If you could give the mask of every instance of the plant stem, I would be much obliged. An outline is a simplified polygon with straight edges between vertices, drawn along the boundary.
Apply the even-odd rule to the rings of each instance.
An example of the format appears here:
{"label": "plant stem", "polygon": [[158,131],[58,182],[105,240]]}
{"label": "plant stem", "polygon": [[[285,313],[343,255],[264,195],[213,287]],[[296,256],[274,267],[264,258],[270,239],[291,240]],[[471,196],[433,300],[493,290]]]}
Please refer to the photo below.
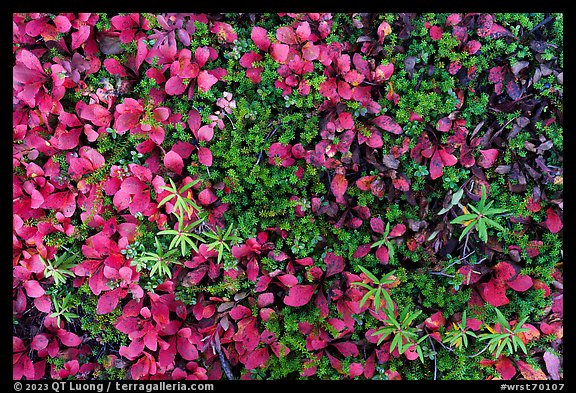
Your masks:
{"label": "plant stem", "polygon": [[473,355],[467,356],[470,358],[476,357],[477,356],[484,352],[489,346],[491,344],[487,344],[481,351]]}

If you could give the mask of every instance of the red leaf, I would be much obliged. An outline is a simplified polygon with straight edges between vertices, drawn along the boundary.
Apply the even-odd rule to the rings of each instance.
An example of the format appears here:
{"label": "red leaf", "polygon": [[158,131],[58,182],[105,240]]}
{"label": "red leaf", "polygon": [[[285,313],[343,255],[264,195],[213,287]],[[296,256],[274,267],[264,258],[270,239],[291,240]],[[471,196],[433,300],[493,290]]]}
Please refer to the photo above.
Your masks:
{"label": "red leaf", "polygon": [[198,159],[200,163],[208,167],[212,166],[212,160],[213,160],[211,151],[208,148],[204,147],[199,147],[198,154]]}
{"label": "red leaf", "polygon": [[394,71],[394,65],[393,63],[389,63],[385,65],[379,65],[374,71],[374,77],[375,81],[381,83],[387,80],[389,80],[392,75]]}
{"label": "red leaf", "polygon": [[163,161],[166,168],[175,173],[181,176],[184,165],[182,157],[180,155],[173,151],[169,151],[164,157]]}
{"label": "red leaf", "polygon": [[431,38],[434,40],[441,40],[442,38],[443,30],[441,27],[437,26],[431,26],[430,29],[429,33]]}
{"label": "red leaf", "polygon": [[379,26],[377,29],[378,41],[379,44],[382,45],[385,37],[392,33],[392,29],[389,23],[385,21],[383,21]]}
{"label": "red leaf", "polygon": [[104,107],[98,104],[89,104],[91,105],[84,106],[79,115],[83,118],[90,121],[97,126],[107,126],[110,122],[112,118],[112,114]]}
{"label": "red leaf", "polygon": [[72,37],[71,48],[72,50],[76,49],[85,42],[88,38],[90,34],[90,26],[88,25],[81,25],[78,27],[78,31],[72,33],[71,36]]}
{"label": "red leaf", "polygon": [[432,180],[436,179],[442,176],[443,174],[443,169],[444,165],[441,158],[439,151],[439,149],[436,149],[431,159],[430,164],[430,175]]}
{"label": "red leaf", "polygon": [[533,283],[533,282],[530,276],[526,275],[518,275],[514,280],[510,281],[507,282],[508,286],[514,290],[519,292],[523,292],[527,290],[532,287]]}
{"label": "red leaf", "polygon": [[403,131],[400,125],[389,116],[383,115],[382,115],[373,119],[373,124],[385,130],[394,134],[401,134]]}
{"label": "red leaf", "polygon": [[342,198],[348,187],[348,182],[344,175],[340,174],[336,174],[332,180],[331,185],[331,189],[336,198],[337,202],[338,201],[342,200]]}
{"label": "red leaf", "polygon": [[198,194],[198,199],[201,204],[205,206],[210,205],[210,204],[215,202],[218,198],[217,197],[211,189],[205,189]]}
{"label": "red leaf", "polygon": [[480,150],[481,156],[477,161],[478,165],[484,168],[489,168],[493,165],[496,160],[498,156],[498,150],[496,149],[490,149],[486,150]]}
{"label": "red leaf", "polygon": [[371,244],[363,244],[365,245],[360,245],[356,250],[353,255],[353,258],[361,258],[365,256],[370,252],[371,248]]}
{"label": "red leaf", "polygon": [[218,80],[214,75],[205,70],[204,70],[199,73],[197,80],[199,90],[203,92],[207,92]]}
{"label": "red leaf", "polygon": [[283,300],[286,305],[293,307],[297,307],[305,305],[310,301],[313,295],[316,285],[303,285],[299,284],[294,286],[295,287],[290,288],[289,293]]}
{"label": "red leaf", "polygon": [[464,48],[464,50],[468,52],[469,55],[475,54],[479,50],[481,46],[480,42],[476,41],[477,40],[472,40],[467,42]]}
{"label": "red leaf", "polygon": [[366,176],[359,178],[356,182],[356,186],[361,190],[365,191],[369,191],[371,183],[375,180],[377,176],[373,175],[371,176]]}
{"label": "red leaf", "polygon": [[512,265],[510,263],[506,262],[499,262],[498,264],[494,266],[495,275],[495,279],[499,281],[507,281],[509,280],[516,275],[516,271]]}
{"label": "red leaf", "polygon": [[254,42],[257,48],[264,51],[268,51],[268,49],[270,46],[270,41],[268,37],[266,29],[263,28],[258,26],[254,26],[251,33],[251,38]]}
{"label": "red leaf", "polygon": [[487,283],[479,284],[478,285],[480,289],[480,293],[483,299],[490,304],[495,307],[497,307],[508,304],[509,300],[506,296],[506,286],[503,282],[493,279]]}
{"label": "red leaf", "polygon": [[543,371],[539,369],[535,369],[534,367],[527,363],[520,360],[516,360],[516,364],[522,374],[526,380],[546,380],[547,378]]}
{"label": "red leaf", "polygon": [[100,315],[107,314],[113,311],[117,307],[119,300],[119,290],[118,288],[107,292],[102,295],[98,300],[96,312]]}
{"label": "red leaf", "polygon": [[271,50],[270,54],[272,58],[276,61],[280,63],[284,63],[288,57],[289,47],[288,45],[280,43],[275,43],[271,45]]}
{"label": "red leaf", "polygon": [[82,343],[82,339],[77,335],[71,332],[62,329],[57,332],[58,337],[63,344],[69,347],[75,347],[81,344]]}
{"label": "red leaf", "polygon": [[345,262],[343,257],[338,256],[331,252],[327,252],[326,257],[325,256],[324,261],[326,265],[326,278],[339,273],[343,271],[345,267]]}
{"label": "red leaf", "polygon": [[502,379],[509,380],[513,378],[516,374],[516,370],[512,361],[507,357],[501,356],[499,360],[495,362],[495,368],[497,372],[501,375]]}
{"label": "red leaf", "polygon": [[382,219],[376,217],[370,219],[370,225],[373,231],[379,234],[384,234],[384,224],[382,220]]}
{"label": "red leaf", "polygon": [[34,280],[29,280],[25,282],[24,282],[23,286],[26,291],[27,296],[33,298],[37,298],[42,296],[45,294],[45,290],[41,287],[38,281]]}
{"label": "red leaf", "polygon": [[63,33],[65,33],[69,31],[71,27],[71,24],[68,18],[62,15],[57,15],[53,20],[54,23],[58,32]]}
{"label": "red leaf", "polygon": [[425,322],[426,327],[433,331],[437,331],[441,327],[445,325],[446,321],[446,320],[443,316],[441,311],[437,312],[426,319]]}
{"label": "red leaf", "polygon": [[251,310],[247,307],[242,305],[238,305],[236,306],[230,310],[229,315],[235,320],[239,320],[250,316],[251,314]]}
{"label": "red leaf", "polygon": [[563,228],[563,224],[556,212],[551,208],[551,207],[547,209],[546,213],[548,218],[544,221],[544,225],[553,233],[557,233]]}
{"label": "red leaf", "polygon": [[262,347],[250,353],[247,357],[245,364],[246,369],[250,370],[253,369],[258,368],[264,365],[268,360],[270,356],[269,352],[268,347]]}
{"label": "red leaf", "polygon": [[396,224],[392,229],[389,234],[390,239],[391,238],[400,236],[404,234],[406,230],[406,226],[403,224]]}

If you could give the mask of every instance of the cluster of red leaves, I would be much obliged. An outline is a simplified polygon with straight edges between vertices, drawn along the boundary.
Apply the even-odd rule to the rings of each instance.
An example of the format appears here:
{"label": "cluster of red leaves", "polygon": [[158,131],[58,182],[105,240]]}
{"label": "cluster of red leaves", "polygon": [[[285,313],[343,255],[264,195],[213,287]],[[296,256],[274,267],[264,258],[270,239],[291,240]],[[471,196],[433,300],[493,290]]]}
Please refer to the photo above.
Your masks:
{"label": "cluster of red leaves", "polygon": [[[44,261],[52,260],[60,250],[43,242],[46,235],[57,232],[76,237],[78,219],[93,232],[82,244],[82,261],[73,268],[75,288],[86,282],[97,299],[97,314],[107,314],[121,306],[115,328],[128,336],[129,344],[118,349],[118,356],[129,361],[131,379],[220,379],[228,364],[250,370],[264,366],[272,356],[285,358],[291,351],[275,334],[263,328],[263,322],[280,315],[283,307],[315,306],[325,324],[301,321],[297,328],[306,338],[306,349],[315,357],[304,362],[301,376],[314,377],[319,359],[326,355],[332,368],[347,378],[372,378],[376,365],[401,356],[388,339],[379,347],[372,328],[365,333],[364,355],[351,337],[359,323],[353,316],[368,311],[383,324],[387,317],[370,309],[372,300],[360,305],[365,291],[351,283],[370,282],[365,275],[348,272],[346,258],[327,251],[319,265],[311,256],[298,259],[274,247],[276,239],[288,237],[285,231],[271,227],[231,249],[238,264],[237,269],[227,269],[217,260],[218,254],[204,245],[152,293],[139,286],[140,274],[121,251],[136,239],[139,214],[164,229],[174,208],[173,200],[158,208],[158,204],[167,196],[165,177],[174,177],[181,186],[193,181],[183,170],[191,159],[209,168],[214,161],[210,147],[216,123],[203,125],[200,113],[192,108],[185,119],[160,104],[173,95],[192,99],[196,91],[207,92],[227,75],[225,69],[213,66],[220,54],[217,48],[206,46],[189,49],[196,22],[205,24],[223,47],[230,47],[238,37],[233,26],[203,14],[169,14],[156,16],[159,28],[151,29],[149,20],[137,13],[110,18],[110,30],[97,30],[98,14],[64,12],[52,18],[45,14],[13,14],[13,212],[13,315],[22,321],[30,310],[45,321],[13,341],[14,378],[38,379],[47,376],[47,359],[62,356],[66,361],[63,368],[48,367],[51,378],[85,378],[101,365],[95,362],[79,363],[79,356],[89,354],[95,341],[78,336],[75,325],[44,315],[54,311],[46,290],[54,281],[44,276]],[[386,22],[359,38],[360,52],[354,42],[325,42],[332,29],[331,14],[286,14],[294,21],[271,32],[254,25],[249,35],[258,50],[243,54],[239,62],[251,83],[260,84],[263,68],[257,63],[268,56],[278,63],[276,86],[286,96],[294,90],[305,96],[312,90],[305,77],[320,63],[325,80],[320,86],[320,140],[313,146],[272,143],[268,151],[268,164],[284,167],[299,166],[295,176],[302,179],[306,165],[327,169],[322,179],[332,194],[324,201],[320,195],[312,196],[308,213],[295,195],[295,216],[326,216],[335,227],[356,229],[368,223],[374,240],[357,248],[352,258],[363,258],[385,233],[384,222],[354,200],[347,191],[352,187],[392,201],[403,194],[413,206],[426,198],[411,191],[411,182],[398,161],[406,152],[416,163],[428,165],[431,180],[441,179],[444,167],[459,165],[471,169],[479,182],[485,182],[484,170],[495,165],[501,150],[486,145],[456,112],[427,124],[411,149],[403,127],[392,116],[381,114],[381,98],[396,107],[402,98],[391,81],[398,63],[382,61],[382,46],[394,28]],[[538,337],[540,332],[562,338],[562,291],[551,292],[549,285],[520,273],[520,265],[503,260],[492,267],[465,265],[458,272],[466,277],[464,285],[473,287],[470,306],[508,304],[507,291],[542,290],[554,299],[548,319],[522,336],[525,343]],[[451,14],[443,27],[427,24],[432,41],[449,32],[459,40],[458,50],[474,56],[482,49],[477,37],[497,39],[511,35],[488,14]],[[109,127],[117,133],[144,136],[136,151],[147,155],[144,165],[133,163],[121,167],[89,145],[108,136]],[[192,287],[244,276],[255,285],[254,293],[239,292],[231,299],[200,293],[192,306],[176,299],[176,286]],[[186,195],[209,211],[209,225],[221,226],[228,205],[220,202],[213,190],[231,191],[222,183],[205,188],[199,183]],[[426,222],[407,220],[392,227],[385,240],[414,250],[424,242]],[[520,70],[504,65],[491,68],[488,78],[499,96],[505,85],[508,96],[516,101],[522,93],[517,77]],[[527,380],[541,376],[525,362],[503,358],[482,363],[496,368],[503,378],[513,378],[517,367]],[[158,84],[147,99],[126,98],[117,105],[117,95],[133,86],[144,75]],[[179,142],[167,149],[163,148],[167,126],[189,128],[195,143]],[[122,81],[120,88],[107,84],[93,91],[85,79],[103,68]],[[441,343],[439,329],[448,323],[439,311],[424,321],[433,338]],[[453,62],[447,69],[462,82],[476,78],[476,70]],[[548,207],[543,227],[556,234],[563,228],[557,210]],[[73,112],[65,111],[61,101],[68,92],[83,94],[89,102],[77,101]],[[550,376],[558,376],[559,360],[549,351],[543,357]],[[125,63],[109,56],[123,53],[122,44],[135,42],[137,51],[127,55]],[[386,265],[390,258],[388,245],[374,249],[377,260]],[[284,263],[285,269],[265,270],[262,258]],[[347,110],[346,102],[358,103],[365,112],[360,117]],[[384,152],[383,134],[393,135],[397,144]],[[538,256],[539,241],[532,241],[526,252],[532,257]],[[528,203],[529,211],[540,211],[539,194]],[[479,330],[482,321],[469,317],[468,329]],[[408,361],[418,359],[414,346],[403,354]],[[69,177],[63,175],[60,161],[50,157],[65,157]],[[49,48],[57,48],[64,56],[47,59]],[[401,379],[398,371],[386,371],[387,379]],[[412,113],[408,122],[425,122],[419,114]],[[455,88],[461,109],[464,98],[463,89]],[[330,317],[329,305],[334,305],[340,317]],[[112,197],[112,206],[103,205],[103,195]],[[556,270],[556,287],[561,288],[561,274]],[[93,182],[94,176],[104,173],[104,180]],[[345,368],[342,360],[353,359]],[[478,200],[478,193],[467,197]]]}

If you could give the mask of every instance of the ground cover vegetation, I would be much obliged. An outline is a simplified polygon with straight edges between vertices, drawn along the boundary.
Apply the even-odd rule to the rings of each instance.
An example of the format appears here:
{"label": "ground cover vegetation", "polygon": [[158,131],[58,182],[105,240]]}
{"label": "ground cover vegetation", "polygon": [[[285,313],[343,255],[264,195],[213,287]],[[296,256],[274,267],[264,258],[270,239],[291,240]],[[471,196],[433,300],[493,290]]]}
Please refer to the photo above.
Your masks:
{"label": "ground cover vegetation", "polygon": [[14,13],[13,22],[13,379],[265,379],[439,379],[562,379],[563,305],[563,22],[562,14],[526,13],[321,14],[198,14]]}

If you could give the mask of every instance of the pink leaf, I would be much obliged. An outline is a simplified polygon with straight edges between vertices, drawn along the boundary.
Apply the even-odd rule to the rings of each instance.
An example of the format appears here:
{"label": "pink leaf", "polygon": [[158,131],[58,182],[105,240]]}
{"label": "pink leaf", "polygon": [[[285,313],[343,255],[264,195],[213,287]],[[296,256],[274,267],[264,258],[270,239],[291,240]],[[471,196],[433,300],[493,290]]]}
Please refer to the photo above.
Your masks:
{"label": "pink leaf", "polygon": [[356,182],[356,186],[361,190],[365,191],[369,191],[371,183],[376,179],[376,178],[375,174],[371,176],[366,176],[359,178]]}
{"label": "pink leaf", "polygon": [[47,347],[49,342],[49,341],[45,334],[39,334],[33,337],[35,338],[33,339],[30,347],[34,350],[41,350]]}
{"label": "pink leaf", "polygon": [[384,234],[384,222],[379,218],[375,217],[370,219],[370,225],[373,231],[379,234]]}
{"label": "pink leaf", "polygon": [[82,343],[82,339],[77,335],[71,332],[62,329],[58,331],[58,337],[62,343],[63,344],[69,347],[75,347],[81,344]]}
{"label": "pink leaf", "polygon": [[25,282],[24,282],[23,286],[26,291],[27,296],[33,298],[37,298],[42,296],[45,294],[45,290],[41,287],[38,281],[34,280],[29,280]]}
{"label": "pink leaf", "polygon": [[169,151],[164,157],[163,161],[166,168],[175,173],[181,176],[184,165],[182,157],[180,155],[173,151]]}
{"label": "pink leaf", "polygon": [[211,150],[205,147],[199,147],[198,154],[198,159],[200,163],[208,167],[210,167],[212,164],[213,159],[212,156]]}
{"label": "pink leaf", "polygon": [[359,352],[357,347],[353,342],[349,341],[344,341],[346,342],[342,342],[334,343],[333,345],[343,356],[348,357],[353,357],[358,356]]}
{"label": "pink leaf", "polygon": [[276,38],[281,42],[288,45],[295,44],[297,43],[296,36],[292,27],[284,26],[283,27],[279,27],[276,32]]}
{"label": "pink leaf", "polygon": [[345,267],[345,262],[343,257],[338,256],[331,252],[328,252],[323,260],[326,264],[326,278],[343,271]]}
{"label": "pink leaf", "polygon": [[389,237],[391,238],[400,236],[404,234],[406,230],[406,226],[403,224],[396,224],[392,229],[390,232]]}
{"label": "pink leaf", "polygon": [[446,320],[443,316],[441,311],[438,311],[425,320],[425,324],[427,328],[433,331],[437,331],[441,327],[445,325],[446,321]]}
{"label": "pink leaf", "polygon": [[183,80],[178,76],[176,75],[171,77],[166,81],[165,88],[166,93],[170,95],[180,95],[186,90],[186,86],[183,82]]}
{"label": "pink leaf", "polygon": [[53,20],[54,23],[58,32],[63,33],[65,33],[69,31],[71,27],[71,24],[68,18],[62,15],[57,15]]}
{"label": "pink leaf", "polygon": [[104,293],[98,300],[96,312],[100,315],[107,314],[111,312],[115,309],[118,304],[119,300],[119,293],[118,288],[111,291]]}
{"label": "pink leaf", "polygon": [[214,133],[214,128],[208,125],[206,125],[199,128],[198,133],[198,140],[201,141],[208,141],[212,140]]}
{"label": "pink leaf", "polygon": [[199,73],[197,80],[199,90],[203,92],[207,92],[218,80],[214,75],[205,70],[204,70]]}
{"label": "pink leaf", "polygon": [[267,35],[267,31],[263,28],[258,26],[254,26],[251,33],[251,38],[254,42],[257,48],[263,51],[267,51],[270,46],[270,41]]}
{"label": "pink leaf", "polygon": [[546,351],[543,356],[544,361],[546,365],[546,368],[552,380],[561,380],[560,371],[560,358],[548,351]]}
{"label": "pink leaf", "polygon": [[290,288],[289,293],[283,300],[286,305],[293,307],[297,307],[305,305],[310,301],[313,295],[316,285],[303,285],[299,284],[294,286],[295,287]]}
{"label": "pink leaf", "polygon": [[563,224],[556,212],[551,208],[548,208],[546,212],[547,216],[547,218],[544,222],[545,226],[553,233],[557,233],[563,228]]}
{"label": "pink leaf", "polygon": [[288,56],[289,50],[289,46],[285,44],[279,43],[274,43],[273,45],[272,43],[270,54],[273,59],[279,63],[284,63],[286,60]]}

